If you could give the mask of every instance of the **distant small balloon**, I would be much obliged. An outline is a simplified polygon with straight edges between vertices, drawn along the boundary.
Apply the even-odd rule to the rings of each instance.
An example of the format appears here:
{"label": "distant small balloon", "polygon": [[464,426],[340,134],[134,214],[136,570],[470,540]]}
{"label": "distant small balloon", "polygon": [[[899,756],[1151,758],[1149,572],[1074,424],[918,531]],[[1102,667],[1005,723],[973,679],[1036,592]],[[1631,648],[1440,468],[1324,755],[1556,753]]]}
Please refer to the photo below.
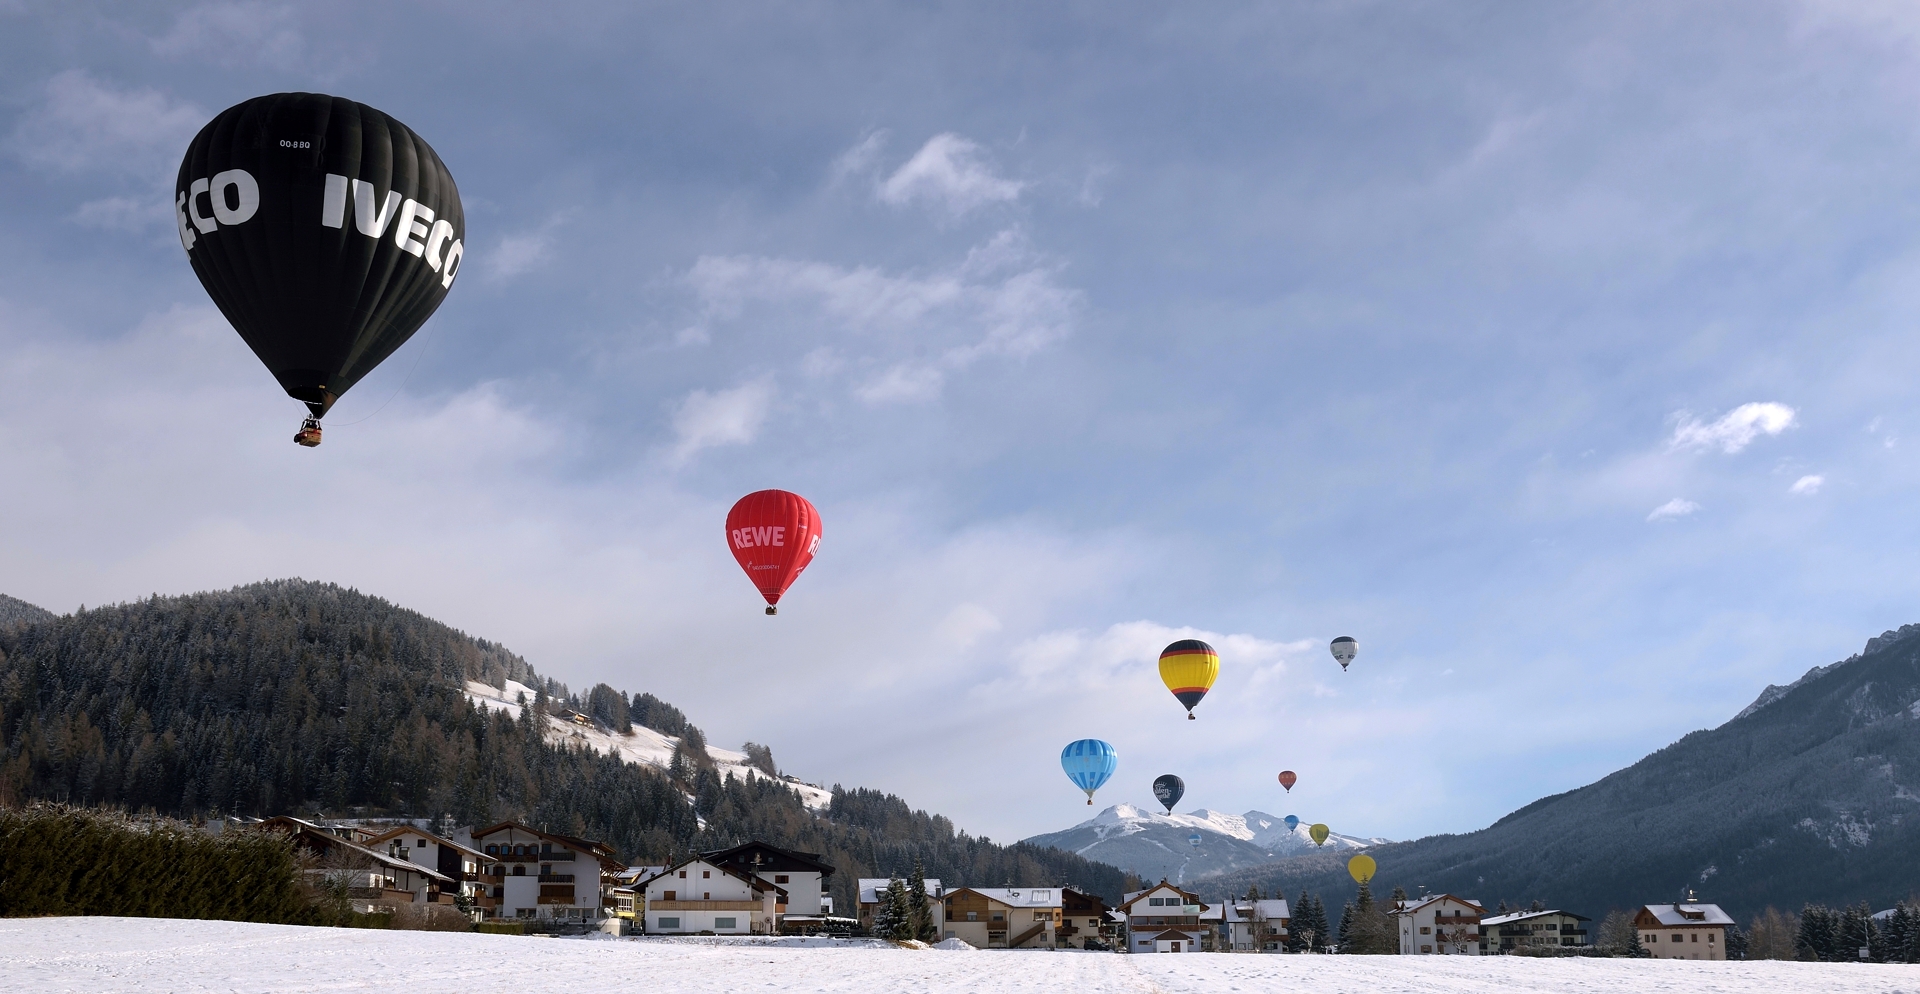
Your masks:
{"label": "distant small balloon", "polygon": [[1189,836],[1188,840],[1193,847],[1198,848],[1202,842],[1201,834],[1195,833]]}
{"label": "distant small balloon", "polygon": [[1278,781],[1288,793],[1298,780],[1297,776],[1292,770],[1283,770],[1278,775]]}
{"label": "distant small balloon", "polygon": [[1290,834],[1296,831],[1300,821],[1298,817],[1291,814],[1285,817],[1284,821]]}
{"label": "distant small balloon", "polygon": [[1376,861],[1371,857],[1365,854],[1358,854],[1348,861],[1348,867],[1349,873],[1358,884],[1367,884],[1375,874],[1377,867]]}
{"label": "distant small balloon", "polygon": [[1316,846],[1322,846],[1330,835],[1330,828],[1325,824],[1321,823],[1317,823],[1310,826],[1309,830],[1309,834]]}
{"label": "distant small balloon", "polygon": [[1340,664],[1344,672],[1357,655],[1357,641],[1348,635],[1334,639],[1330,646],[1330,650],[1333,656]]}
{"label": "distant small balloon", "polygon": [[1184,781],[1174,774],[1166,774],[1154,779],[1152,786],[1152,791],[1157,800],[1164,806],[1169,814],[1184,795]]}

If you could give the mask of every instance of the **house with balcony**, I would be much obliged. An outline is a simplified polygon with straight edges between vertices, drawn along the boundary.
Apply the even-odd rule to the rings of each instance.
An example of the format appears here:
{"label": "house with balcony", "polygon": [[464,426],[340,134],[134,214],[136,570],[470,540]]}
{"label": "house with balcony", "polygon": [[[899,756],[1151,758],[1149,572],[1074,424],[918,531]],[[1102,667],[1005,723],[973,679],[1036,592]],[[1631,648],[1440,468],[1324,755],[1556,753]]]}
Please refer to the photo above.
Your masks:
{"label": "house with balcony", "polygon": [[1112,915],[1112,910],[1100,896],[1083,892],[1071,887],[1062,887],[1061,892],[1061,918],[1056,938],[1063,946],[1087,948],[1113,948],[1118,941],[1118,922]]}
{"label": "house with balcony", "polygon": [[1159,885],[1126,894],[1117,910],[1126,916],[1127,953],[1172,953],[1201,952],[1208,942],[1201,916],[1208,909],[1197,895],[1170,884],[1163,878]]}
{"label": "house with balcony", "polygon": [[1537,910],[1515,912],[1482,918],[1480,925],[1481,954],[1515,953],[1552,947],[1577,951],[1591,945],[1590,932],[1585,926],[1591,919],[1559,910]]}
{"label": "house with balcony", "polygon": [[667,867],[663,865],[631,866],[615,876],[615,883],[611,890],[613,901],[613,912],[616,917],[631,921],[643,921],[645,908],[645,882],[666,871]]}
{"label": "house with balcony", "polygon": [[1644,949],[1654,958],[1710,960],[1724,960],[1726,956],[1726,933],[1735,921],[1717,905],[1698,903],[1691,900],[1684,903],[1643,906],[1636,914],[1634,922]]}
{"label": "house with balcony", "polygon": [[1269,900],[1227,902],[1224,907],[1225,926],[1229,952],[1276,953],[1284,951],[1290,917],[1288,902],[1282,898]]}
{"label": "house with balcony", "polygon": [[290,835],[295,846],[313,857],[315,866],[307,872],[328,884],[344,885],[352,910],[365,913],[391,912],[405,904],[441,903],[443,894],[451,904],[451,895],[457,893],[460,883],[436,870],[387,853],[360,842],[373,834],[350,827],[325,826],[290,816],[274,816],[252,826],[255,830],[276,831]]}
{"label": "house with balcony", "polygon": [[785,892],[783,916],[788,914],[812,918],[832,914],[832,901],[828,890],[830,877],[836,871],[833,866],[822,861],[821,854],[788,850],[758,841],[751,841],[733,848],[702,853],[701,858],[714,865],[753,875]]}
{"label": "house with balcony", "polygon": [[1053,887],[1030,888],[961,888],[945,890],[941,908],[944,921],[941,931],[942,938],[958,938],[977,948],[992,949],[1057,948],[1057,931],[1062,917],[1061,888]]}
{"label": "house with balcony", "polygon": [[[857,907],[856,916],[861,928],[870,930],[879,907],[892,880],[899,879],[910,888],[910,882],[905,878],[858,878],[856,894]],[[929,901],[929,913],[934,919],[936,936],[946,937],[949,933],[945,930],[947,891],[939,878],[927,878],[922,881]]]}
{"label": "house with balcony", "polygon": [[472,831],[473,847],[480,852],[480,882],[491,900],[490,917],[512,919],[550,919],[592,923],[606,917],[612,905],[612,891],[617,875],[627,868],[608,844],[538,830],[517,822],[505,822]]}
{"label": "house with balcony", "polygon": [[716,864],[701,856],[674,865],[644,883],[644,929],[647,934],[775,934],[780,917],[785,914],[787,896],[779,887],[755,875]]}
{"label": "house with balcony", "polygon": [[1397,924],[1400,952],[1404,955],[1478,955],[1482,952],[1480,928],[1485,911],[1479,902],[1449,894],[1428,894],[1420,897],[1398,901],[1389,914]]}
{"label": "house with balcony", "polygon": [[457,895],[464,895],[477,914],[485,907],[479,878],[481,852],[429,832],[410,826],[397,826],[377,833],[363,843],[367,848],[385,852],[390,856],[431,868],[452,880],[455,886],[451,891],[439,893],[433,899],[433,903],[455,905]]}

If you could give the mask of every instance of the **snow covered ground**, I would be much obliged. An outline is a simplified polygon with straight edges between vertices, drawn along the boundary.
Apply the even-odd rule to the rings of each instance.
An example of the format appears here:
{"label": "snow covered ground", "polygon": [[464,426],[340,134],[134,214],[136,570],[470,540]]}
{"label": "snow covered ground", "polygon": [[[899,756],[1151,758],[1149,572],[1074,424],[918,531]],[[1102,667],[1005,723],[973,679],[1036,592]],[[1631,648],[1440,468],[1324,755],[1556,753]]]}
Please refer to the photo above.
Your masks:
{"label": "snow covered ground", "polygon": [[1172,994],[1282,991],[1306,994],[1460,994],[1466,992],[1609,994],[1755,994],[1794,991],[1847,993],[1920,991],[1920,966],[1624,960],[1538,960],[1510,957],[1361,957],[1197,954],[1131,956],[1085,952],[906,950],[859,940],[550,939],[455,933],[350,930],[155,919],[49,918],[0,920],[0,992],[209,992],[368,991],[530,994],[655,990],[679,992],[1058,992],[1075,990]]}
{"label": "snow covered ground", "polygon": [[[634,763],[666,769],[679,739],[636,724],[631,734],[612,733],[593,726],[585,726],[548,715],[547,739],[552,742],[575,744]],[[470,700],[484,707],[505,712],[516,720],[521,714],[520,698],[531,701],[536,697],[534,689],[508,679],[502,689],[469,679],[465,691]],[[745,754],[708,745],[707,751],[722,774],[731,771],[736,777],[749,778],[764,776],[762,772],[746,764]],[[831,802],[832,792],[814,785],[788,780],[786,785],[797,792],[808,807],[823,811]]]}

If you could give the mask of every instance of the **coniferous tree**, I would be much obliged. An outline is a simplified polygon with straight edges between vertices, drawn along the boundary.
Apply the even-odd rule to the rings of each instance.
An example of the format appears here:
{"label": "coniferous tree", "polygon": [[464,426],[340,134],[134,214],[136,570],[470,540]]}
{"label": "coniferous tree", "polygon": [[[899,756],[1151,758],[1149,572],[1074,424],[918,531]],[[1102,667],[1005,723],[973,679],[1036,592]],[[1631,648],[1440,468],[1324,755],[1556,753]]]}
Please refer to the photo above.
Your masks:
{"label": "coniferous tree", "polygon": [[1250,886],[1244,900],[1251,902],[1262,901],[1259,888],[1257,884]]}
{"label": "coniferous tree", "polygon": [[932,943],[938,941],[937,928],[926,887],[922,860],[916,855],[907,887],[910,912],[910,937],[923,942]]}
{"label": "coniferous tree", "polygon": [[1336,929],[1336,951],[1340,953],[1352,953],[1356,951],[1353,946],[1353,934],[1356,924],[1355,908],[1352,902],[1348,901],[1343,906]]}
{"label": "coniferous tree", "polygon": [[1725,954],[1728,960],[1742,960],[1747,959],[1750,945],[1750,936],[1735,923],[1727,927],[1725,938]]}

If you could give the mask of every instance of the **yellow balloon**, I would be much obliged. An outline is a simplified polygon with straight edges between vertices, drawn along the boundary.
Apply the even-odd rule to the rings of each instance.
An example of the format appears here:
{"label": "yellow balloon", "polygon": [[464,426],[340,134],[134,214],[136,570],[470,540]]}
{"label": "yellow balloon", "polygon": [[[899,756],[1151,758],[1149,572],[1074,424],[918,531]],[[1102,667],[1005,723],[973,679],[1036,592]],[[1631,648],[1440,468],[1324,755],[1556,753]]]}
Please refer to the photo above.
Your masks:
{"label": "yellow balloon", "polygon": [[1322,823],[1317,823],[1310,826],[1309,835],[1317,846],[1323,845],[1326,840],[1330,835],[1330,830],[1328,826]]}
{"label": "yellow balloon", "polygon": [[1208,692],[1218,675],[1219,661],[1216,650],[1201,640],[1187,639],[1174,642],[1163,651],[1159,659],[1159,671],[1166,686],[1189,712],[1189,718],[1193,719],[1192,710]]}
{"label": "yellow balloon", "polygon": [[1348,865],[1349,873],[1357,883],[1364,884],[1368,883],[1374,875],[1377,868],[1376,861],[1370,856],[1363,854],[1359,854],[1350,859]]}

